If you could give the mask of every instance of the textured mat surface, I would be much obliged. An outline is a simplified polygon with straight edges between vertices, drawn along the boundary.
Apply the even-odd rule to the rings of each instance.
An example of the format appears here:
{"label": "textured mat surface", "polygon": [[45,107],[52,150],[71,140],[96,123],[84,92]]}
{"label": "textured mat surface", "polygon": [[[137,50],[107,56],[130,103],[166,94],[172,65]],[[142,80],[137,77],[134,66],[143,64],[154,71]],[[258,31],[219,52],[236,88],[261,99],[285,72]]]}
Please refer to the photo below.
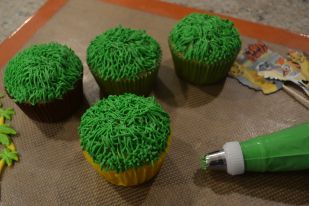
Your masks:
{"label": "textured mat surface", "polygon": [[[235,80],[228,78],[225,82],[218,85],[202,87],[196,87],[185,83],[176,77],[167,43],[167,36],[175,22],[174,20],[97,1],[89,1],[75,0],[68,3],[45,25],[35,34],[26,46],[35,43],[57,41],[71,46],[83,60],[85,72],[84,81],[84,93],[90,105],[99,99],[99,90],[85,63],[85,54],[89,41],[96,35],[113,26],[120,25],[144,29],[158,40],[163,49],[163,59],[155,89],[153,93],[172,117],[172,143],[166,160],[161,170],[155,179],[141,186],[128,188],[113,186],[100,177],[85,160],[81,152],[77,130],[83,109],[64,122],[49,124],[32,121],[7,97],[3,105],[15,107],[17,113],[12,124],[20,134],[13,139],[21,156],[20,161],[12,168],[6,168],[1,179],[1,205],[141,205],[261,205],[309,204],[309,178],[306,172],[267,174],[248,174],[236,177],[232,177],[222,173],[204,172],[199,169],[199,157],[205,153],[220,148],[227,141],[245,139],[280,129],[308,120],[309,111],[296,102],[283,91],[267,96],[242,86]],[[269,44],[273,51],[286,52],[287,48]],[[244,45],[251,40],[243,37]],[[1,82],[0,91],[3,92],[3,86]]]}

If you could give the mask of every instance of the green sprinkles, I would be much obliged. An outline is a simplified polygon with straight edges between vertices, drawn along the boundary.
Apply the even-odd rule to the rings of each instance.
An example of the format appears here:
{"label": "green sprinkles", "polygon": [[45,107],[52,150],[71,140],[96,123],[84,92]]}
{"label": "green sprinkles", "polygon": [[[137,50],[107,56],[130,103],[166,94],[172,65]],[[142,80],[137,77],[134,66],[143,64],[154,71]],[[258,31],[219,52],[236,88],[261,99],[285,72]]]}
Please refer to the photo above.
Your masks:
{"label": "green sprinkles", "polygon": [[101,79],[106,80],[120,80],[125,79],[130,80],[134,80],[140,77],[144,72],[156,70],[159,67],[161,59],[161,50],[159,44],[151,36],[147,35],[145,31],[141,30],[136,30],[120,26],[108,30],[95,38],[90,44],[87,50],[87,62],[92,72]]}
{"label": "green sprinkles", "polygon": [[81,119],[79,130],[81,145],[82,149],[88,152],[93,159],[95,163],[99,164],[101,168],[106,171],[111,171],[122,172],[128,169],[150,164],[159,159],[160,154],[167,148],[167,141],[170,134],[170,121],[169,116],[156,101],[153,96],[147,98],[131,94],[123,94],[125,95],[115,96],[111,95],[106,99],[101,100],[85,112]]}
{"label": "green sprinkles", "polygon": [[220,61],[228,59],[234,58],[240,50],[241,44],[240,36],[238,32],[231,21],[227,20],[223,20],[219,17],[215,16],[211,16],[204,14],[192,14],[187,16],[178,23],[173,29],[169,36],[169,41],[172,49],[179,53],[187,60],[191,60],[200,61],[204,63],[210,64],[214,64]]}
{"label": "green sprinkles", "polygon": [[39,44],[30,47],[17,54],[14,58],[10,60],[6,68],[4,76],[4,86],[8,93],[16,102],[23,103],[29,103],[33,105],[40,103],[45,103],[55,99],[60,99],[68,91],[73,89],[76,82],[82,78],[83,68],[82,64],[80,60],[71,49],[64,45],[56,43],[49,43],[45,44]]}

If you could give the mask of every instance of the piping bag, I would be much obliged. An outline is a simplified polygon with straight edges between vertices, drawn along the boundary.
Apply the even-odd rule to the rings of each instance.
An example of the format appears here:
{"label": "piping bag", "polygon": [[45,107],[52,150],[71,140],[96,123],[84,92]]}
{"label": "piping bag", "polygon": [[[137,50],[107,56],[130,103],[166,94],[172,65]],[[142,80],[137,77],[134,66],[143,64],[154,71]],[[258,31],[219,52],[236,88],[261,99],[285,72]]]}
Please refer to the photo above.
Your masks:
{"label": "piping bag", "polygon": [[239,175],[248,172],[270,172],[291,171],[304,170],[309,169],[309,122],[308,122],[285,129],[269,134],[260,136],[241,142],[236,141],[228,142],[223,145],[223,149],[215,152],[209,153],[202,157],[201,162],[202,169],[219,170],[224,170],[231,175]]}

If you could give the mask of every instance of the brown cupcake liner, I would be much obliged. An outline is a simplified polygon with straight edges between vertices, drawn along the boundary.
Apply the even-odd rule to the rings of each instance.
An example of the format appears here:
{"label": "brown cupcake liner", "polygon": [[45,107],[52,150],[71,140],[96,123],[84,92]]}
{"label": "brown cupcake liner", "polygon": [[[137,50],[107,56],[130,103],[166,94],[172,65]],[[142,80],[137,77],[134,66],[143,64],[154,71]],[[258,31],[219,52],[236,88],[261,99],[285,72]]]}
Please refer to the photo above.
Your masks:
{"label": "brown cupcake liner", "polygon": [[218,62],[214,64],[207,64],[190,60],[184,59],[181,54],[176,52],[172,47],[170,43],[169,45],[172,56],[176,73],[180,78],[193,84],[200,85],[214,84],[226,78],[229,71],[235,60],[237,56],[238,52],[231,59]]}
{"label": "brown cupcake liner", "polygon": [[[83,88],[82,79],[79,79],[75,85],[74,89],[69,91],[64,95],[62,99],[58,99],[45,103],[40,103],[33,105],[29,103],[16,103],[24,113],[32,119],[37,121],[44,122],[54,122],[62,120],[68,117],[74,113],[83,103]],[[15,98],[10,97],[13,99]]]}
{"label": "brown cupcake liner", "polygon": [[143,74],[138,78],[134,80],[125,80],[127,79],[114,81],[112,80],[105,80],[101,79],[98,77],[93,73],[94,77],[96,81],[100,87],[101,91],[101,96],[115,95],[119,95],[125,93],[132,93],[143,96],[148,96],[151,92],[154,86],[158,74],[159,66],[154,70],[152,71],[148,71]]}

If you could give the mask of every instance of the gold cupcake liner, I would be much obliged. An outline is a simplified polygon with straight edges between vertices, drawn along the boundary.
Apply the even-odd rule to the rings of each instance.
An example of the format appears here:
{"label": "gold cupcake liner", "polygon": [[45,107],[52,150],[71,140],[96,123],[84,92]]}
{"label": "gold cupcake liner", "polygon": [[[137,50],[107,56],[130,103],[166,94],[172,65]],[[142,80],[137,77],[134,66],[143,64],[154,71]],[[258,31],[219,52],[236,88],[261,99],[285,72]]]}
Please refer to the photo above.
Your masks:
{"label": "gold cupcake liner", "polygon": [[170,43],[169,45],[173,60],[176,73],[180,78],[193,84],[200,85],[214,84],[226,78],[228,73],[234,62],[237,56],[238,51],[233,58],[212,64],[208,64],[184,59],[181,54],[176,52],[172,47]]}
{"label": "gold cupcake liner", "polygon": [[115,95],[119,95],[125,93],[133,93],[138,95],[147,96],[150,94],[155,84],[158,73],[159,65],[157,68],[152,71],[148,71],[139,76],[137,79],[133,80],[128,80],[126,79],[114,81],[112,80],[104,80],[98,77],[93,73],[97,83],[99,84],[101,91],[101,96]]}
{"label": "gold cupcake liner", "polygon": [[114,171],[107,171],[107,172],[101,169],[100,165],[94,162],[92,157],[90,156],[88,152],[84,151],[83,150],[83,154],[88,162],[95,168],[95,170],[109,182],[115,185],[124,186],[132,186],[141,184],[148,181],[154,177],[159,171],[166,157],[168,148],[169,148],[170,142],[171,137],[168,137],[167,147],[164,152],[162,152],[158,160],[157,160],[152,164],[145,165],[140,167],[136,168],[129,169],[123,172],[118,173]]}

